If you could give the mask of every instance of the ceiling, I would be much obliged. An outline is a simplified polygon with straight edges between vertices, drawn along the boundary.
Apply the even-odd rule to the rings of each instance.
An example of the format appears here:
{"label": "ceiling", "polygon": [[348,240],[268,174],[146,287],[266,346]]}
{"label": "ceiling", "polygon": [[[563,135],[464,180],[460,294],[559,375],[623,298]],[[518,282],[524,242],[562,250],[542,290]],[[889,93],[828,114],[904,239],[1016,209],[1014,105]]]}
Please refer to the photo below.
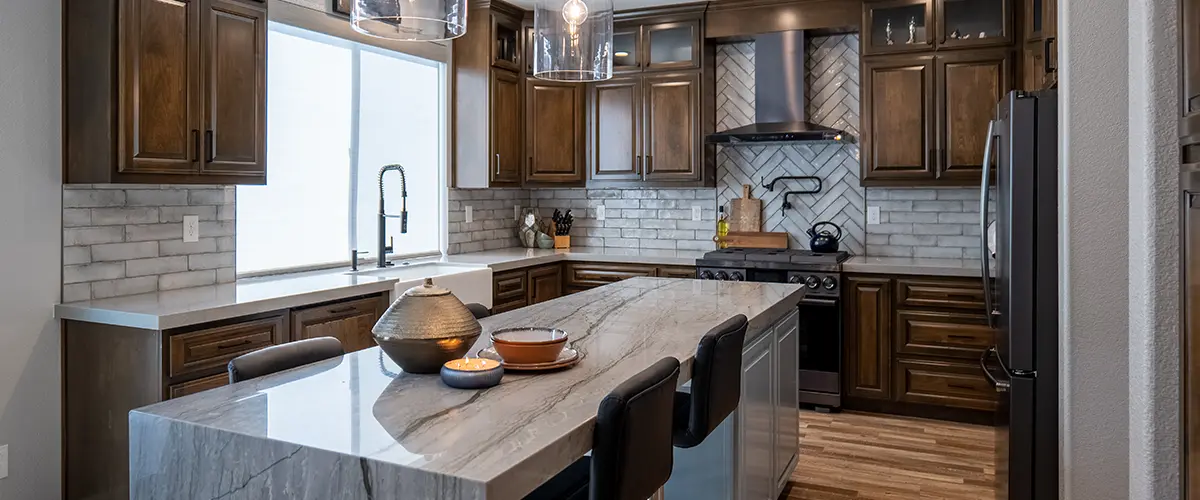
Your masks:
{"label": "ceiling", "polygon": [[[696,0],[686,0],[682,1],[678,0],[612,0],[614,7],[617,11],[664,5],[684,3],[692,3]],[[532,10],[537,2],[534,0],[509,0],[509,3],[528,10]]]}

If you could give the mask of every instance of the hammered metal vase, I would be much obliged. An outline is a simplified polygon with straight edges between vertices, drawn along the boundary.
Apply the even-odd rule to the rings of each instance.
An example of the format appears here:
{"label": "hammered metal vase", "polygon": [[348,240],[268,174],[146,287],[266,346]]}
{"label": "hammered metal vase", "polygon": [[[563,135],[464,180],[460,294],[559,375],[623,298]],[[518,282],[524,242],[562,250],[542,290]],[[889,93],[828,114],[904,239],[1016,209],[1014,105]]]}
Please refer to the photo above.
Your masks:
{"label": "hammered metal vase", "polygon": [[431,279],[426,279],[424,284],[408,290],[390,306],[372,329],[372,335],[383,351],[407,373],[439,373],[444,362],[463,357],[479,337],[482,330],[481,325],[459,299],[448,290],[434,285]]}

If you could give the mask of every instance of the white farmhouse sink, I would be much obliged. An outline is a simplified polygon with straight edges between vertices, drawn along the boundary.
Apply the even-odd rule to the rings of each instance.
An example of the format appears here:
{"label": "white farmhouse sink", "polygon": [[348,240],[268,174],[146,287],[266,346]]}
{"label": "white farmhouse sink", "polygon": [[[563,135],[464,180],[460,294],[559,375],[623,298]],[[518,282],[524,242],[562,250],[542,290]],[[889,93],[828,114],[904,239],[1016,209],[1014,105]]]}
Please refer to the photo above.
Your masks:
{"label": "white farmhouse sink", "polygon": [[410,288],[422,285],[425,278],[433,278],[434,284],[448,289],[464,303],[479,303],[489,308],[492,308],[492,270],[485,266],[478,266],[451,264],[435,262],[428,262],[396,266],[383,269],[375,268],[346,273],[359,276],[371,276],[399,280],[395,285],[391,299],[394,301]]}

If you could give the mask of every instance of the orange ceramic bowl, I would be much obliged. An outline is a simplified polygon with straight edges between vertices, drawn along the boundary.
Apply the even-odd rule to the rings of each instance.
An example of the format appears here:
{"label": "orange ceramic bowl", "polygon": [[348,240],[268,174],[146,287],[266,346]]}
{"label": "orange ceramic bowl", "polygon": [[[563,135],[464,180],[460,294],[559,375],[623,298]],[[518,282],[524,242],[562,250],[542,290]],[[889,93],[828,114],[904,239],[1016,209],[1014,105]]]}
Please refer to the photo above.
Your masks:
{"label": "orange ceramic bowl", "polygon": [[516,364],[526,364],[543,363],[555,361],[567,343],[568,336],[563,330],[547,328],[528,327],[502,329],[491,333],[491,339],[496,352],[504,359],[505,363]]}

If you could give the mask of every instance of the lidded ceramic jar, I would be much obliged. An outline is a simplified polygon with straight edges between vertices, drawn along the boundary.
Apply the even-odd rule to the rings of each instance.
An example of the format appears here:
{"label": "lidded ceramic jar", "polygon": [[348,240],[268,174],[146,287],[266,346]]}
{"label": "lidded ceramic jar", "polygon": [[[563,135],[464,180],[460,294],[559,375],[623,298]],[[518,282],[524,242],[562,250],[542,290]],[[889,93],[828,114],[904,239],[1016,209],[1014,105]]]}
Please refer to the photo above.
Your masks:
{"label": "lidded ceramic jar", "polygon": [[427,278],[424,284],[408,290],[390,306],[372,329],[372,335],[383,351],[407,373],[439,373],[443,364],[450,360],[464,357],[483,331],[481,326],[464,304],[447,289],[434,285],[431,278]]}

